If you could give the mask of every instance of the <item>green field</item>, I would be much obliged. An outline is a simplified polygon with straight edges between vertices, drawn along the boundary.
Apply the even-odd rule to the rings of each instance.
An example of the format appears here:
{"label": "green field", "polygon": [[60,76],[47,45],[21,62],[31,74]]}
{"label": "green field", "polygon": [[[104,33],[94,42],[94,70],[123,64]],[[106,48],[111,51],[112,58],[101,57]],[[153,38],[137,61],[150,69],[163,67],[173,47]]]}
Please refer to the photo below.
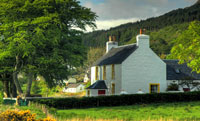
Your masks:
{"label": "green field", "polygon": [[200,120],[200,102],[189,102],[185,103],[175,103],[155,104],[146,104],[129,106],[111,107],[92,108],[88,109],[79,109],[61,110],[57,110],[56,118],[57,117],[59,117],[59,119],[67,120],[74,119],[83,119],[87,118],[92,119],[105,119],[109,120],[110,119],[129,120],[161,120],[159,119],[166,120],[182,120],[186,121],[191,120]]}
{"label": "green field", "polygon": [[[170,103],[150,104],[145,104],[129,106],[109,107],[92,108],[86,109],[76,109],[62,110],[58,110],[54,109],[54,117],[58,119],[63,121],[67,120],[71,121],[80,120],[88,121],[86,120],[98,120],[98,119],[110,121],[108,120],[117,120],[115,119],[128,121],[137,120],[156,120],[163,121],[168,120],[173,121],[171,120],[180,121],[188,121],[193,120],[191,121],[196,121],[200,120],[200,101],[197,102],[193,102],[175,103]],[[34,106],[20,106],[0,105],[0,112],[2,112],[9,109],[10,110],[30,110],[32,114],[33,113],[36,113],[36,118],[39,119],[44,118],[47,116],[40,110],[42,109],[37,108]],[[52,107],[51,110],[53,109]]]}

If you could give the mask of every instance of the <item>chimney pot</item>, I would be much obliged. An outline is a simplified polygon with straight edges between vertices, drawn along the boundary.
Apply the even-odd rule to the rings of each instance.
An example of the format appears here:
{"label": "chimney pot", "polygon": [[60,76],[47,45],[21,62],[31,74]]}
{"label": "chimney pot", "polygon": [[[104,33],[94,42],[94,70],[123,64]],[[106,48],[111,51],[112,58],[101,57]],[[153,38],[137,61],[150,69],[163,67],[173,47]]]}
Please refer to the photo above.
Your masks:
{"label": "chimney pot", "polygon": [[112,36],[109,36],[109,40],[111,43],[112,39]]}
{"label": "chimney pot", "polygon": [[142,29],[140,29],[140,36],[142,33]]}
{"label": "chimney pot", "polygon": [[116,37],[114,35],[113,37],[113,41],[116,41]]}

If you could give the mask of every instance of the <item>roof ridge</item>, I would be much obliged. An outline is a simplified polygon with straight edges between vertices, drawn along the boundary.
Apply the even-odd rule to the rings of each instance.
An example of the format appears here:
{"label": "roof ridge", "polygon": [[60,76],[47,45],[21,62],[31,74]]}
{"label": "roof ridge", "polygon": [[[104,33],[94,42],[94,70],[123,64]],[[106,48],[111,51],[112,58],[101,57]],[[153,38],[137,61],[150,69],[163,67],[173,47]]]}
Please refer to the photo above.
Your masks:
{"label": "roof ridge", "polygon": [[131,44],[123,45],[116,47],[117,48],[126,47],[127,46],[136,45],[136,43]]}
{"label": "roof ridge", "polygon": [[164,60],[169,60],[180,61],[178,59],[161,59]]}

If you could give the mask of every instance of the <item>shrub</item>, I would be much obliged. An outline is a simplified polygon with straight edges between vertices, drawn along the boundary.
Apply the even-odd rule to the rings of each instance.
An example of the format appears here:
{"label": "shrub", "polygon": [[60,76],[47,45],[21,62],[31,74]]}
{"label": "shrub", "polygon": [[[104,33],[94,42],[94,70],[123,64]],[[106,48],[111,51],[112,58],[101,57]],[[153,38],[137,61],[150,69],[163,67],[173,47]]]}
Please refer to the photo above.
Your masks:
{"label": "shrub", "polygon": [[31,114],[29,110],[22,111],[18,111],[14,110],[15,111],[8,110],[6,111],[1,113],[0,116],[0,121],[57,121],[55,120],[50,118],[40,119],[35,119],[35,114]]}
{"label": "shrub", "polygon": [[31,100],[38,103],[48,105],[46,106],[53,107],[58,109],[62,109],[81,108],[100,107],[103,106],[116,106],[131,105],[135,104],[152,103],[157,103],[176,102],[195,101],[196,101],[200,100],[200,92],[189,92],[185,93],[167,93],[147,94],[137,94],[125,95],[105,96],[92,97],[72,98],[63,98],[43,99],[37,99]]}
{"label": "shrub", "polygon": [[167,87],[167,91],[178,91],[179,89],[177,88],[179,88],[178,84],[172,83]]}

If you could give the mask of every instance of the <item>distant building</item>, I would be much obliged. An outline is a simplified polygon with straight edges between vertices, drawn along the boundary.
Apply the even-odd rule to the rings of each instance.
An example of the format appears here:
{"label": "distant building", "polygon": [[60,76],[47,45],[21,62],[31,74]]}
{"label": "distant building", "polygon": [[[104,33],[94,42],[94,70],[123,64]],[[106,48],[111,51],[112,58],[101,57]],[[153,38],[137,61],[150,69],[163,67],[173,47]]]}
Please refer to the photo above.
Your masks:
{"label": "distant building", "polygon": [[68,84],[63,90],[63,92],[70,93],[76,93],[84,91],[85,85],[84,85],[80,83],[75,83],[77,84]]}
{"label": "distant building", "polygon": [[88,74],[85,74],[84,81],[84,83],[87,83],[89,80]]}
{"label": "distant building", "polygon": [[69,78],[68,83],[77,83],[77,80],[74,78]]}

